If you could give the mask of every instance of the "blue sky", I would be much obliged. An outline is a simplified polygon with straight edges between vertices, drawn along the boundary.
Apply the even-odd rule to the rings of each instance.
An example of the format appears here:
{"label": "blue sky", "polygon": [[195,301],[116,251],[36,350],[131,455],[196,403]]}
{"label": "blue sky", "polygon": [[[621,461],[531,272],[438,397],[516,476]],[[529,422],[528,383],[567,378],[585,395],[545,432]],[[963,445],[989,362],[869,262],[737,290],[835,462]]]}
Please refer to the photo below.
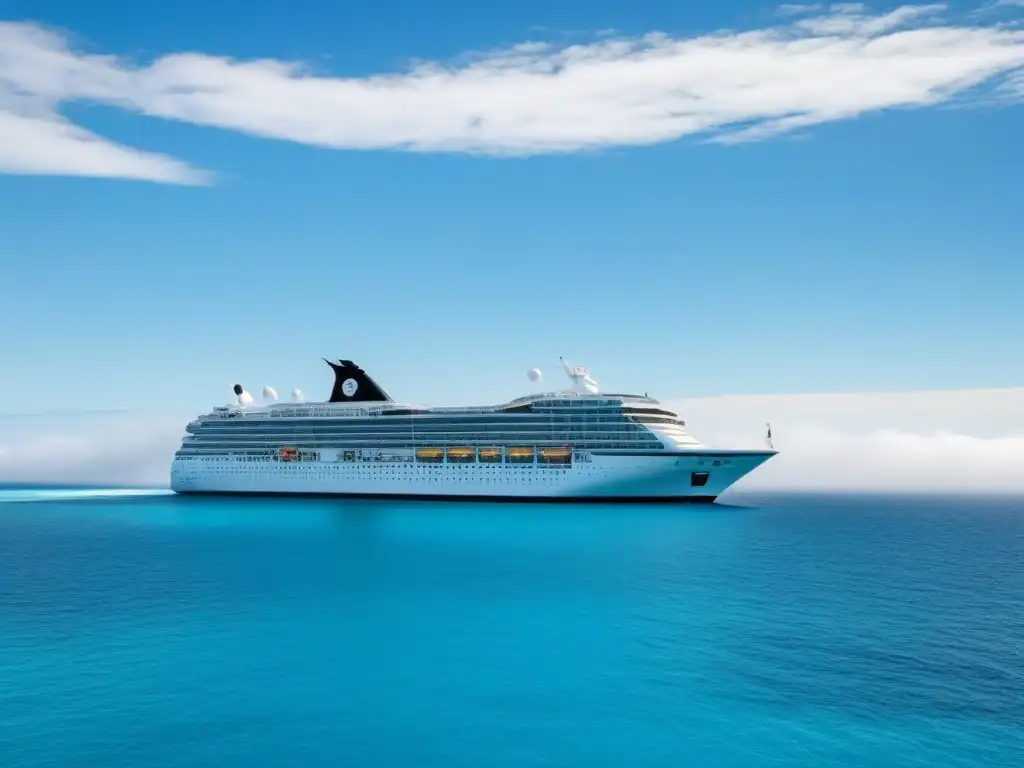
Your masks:
{"label": "blue sky", "polygon": [[[246,2],[151,4],[1,1],[0,94],[0,389],[7,413],[114,408],[198,409],[229,400],[231,383],[327,396],[331,376],[321,356],[355,358],[397,398],[448,404],[506,399],[530,389],[523,373],[535,364],[560,385],[559,354],[590,367],[603,386],[669,397],[741,392],[784,393],[1013,386],[1024,382],[1022,234],[1024,8],[975,4],[901,12],[895,4],[783,11],[762,3],[579,2]],[[305,62],[308,74],[298,74],[269,62]],[[644,52],[658,60],[652,69],[636,70]],[[415,70],[417,60],[449,68]]]}

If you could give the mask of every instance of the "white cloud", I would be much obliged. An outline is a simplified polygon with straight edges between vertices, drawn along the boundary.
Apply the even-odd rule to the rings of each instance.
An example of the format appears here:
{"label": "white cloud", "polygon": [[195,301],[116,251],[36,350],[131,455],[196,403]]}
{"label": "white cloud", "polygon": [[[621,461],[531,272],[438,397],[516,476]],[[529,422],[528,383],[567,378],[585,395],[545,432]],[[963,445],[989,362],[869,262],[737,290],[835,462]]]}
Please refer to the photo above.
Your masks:
{"label": "white cloud", "polygon": [[[696,398],[664,402],[682,413],[692,433],[708,445],[724,447],[762,447],[765,421],[772,422],[774,442],[780,453],[739,484],[737,488],[969,491],[1024,491],[1024,388],[1009,389],[863,394],[758,395]],[[167,486],[170,459],[192,414],[138,413],[40,417],[0,418],[0,482],[38,482]]]}
{"label": "white cloud", "polygon": [[782,4],[777,9],[780,14],[785,16],[802,15],[820,12],[824,10],[825,6],[819,3],[813,4]]}
{"label": "white cloud", "polygon": [[863,4],[856,3],[845,3],[831,6],[832,14],[796,22],[797,27],[818,35],[858,35],[864,37],[873,37],[889,31],[906,27],[909,23],[920,19],[933,18],[946,9],[946,4],[903,6],[883,15],[871,15]]}
{"label": "white cloud", "polygon": [[105,177],[149,180],[168,183],[201,184],[209,181],[210,175],[167,156],[142,152],[111,143],[55,115],[39,117],[0,111],[0,173],[18,174]]}
{"label": "white cloud", "polygon": [[114,61],[98,57],[76,56],[66,49],[62,39],[33,25],[0,23],[0,173],[47,175],[67,175],[145,179],[161,182],[194,184],[207,182],[208,175],[172,158],[116,145],[62,118],[57,112],[60,102],[73,98],[90,97],[90,92],[113,91],[117,88]]}
{"label": "white cloud", "polygon": [[265,60],[240,61],[197,53],[175,53],[144,64],[75,49],[64,36],[29,23],[0,23],[0,172],[106,175],[192,183],[204,181],[202,173],[170,158],[118,147],[60,119],[60,105],[75,101],[103,104],[149,116],[331,148],[519,154],[578,151],[613,146],[652,144],[695,135],[722,142],[752,141],[877,110],[931,105],[947,100],[993,78],[1004,77],[1024,65],[1024,32],[1003,26],[942,23],[942,5],[907,6],[876,15],[857,2],[820,7],[808,6],[790,23],[764,29],[679,38],[657,32],[638,38],[596,36],[590,44],[560,45],[534,41],[453,61],[419,63],[405,71],[358,78],[320,75],[300,63]]}

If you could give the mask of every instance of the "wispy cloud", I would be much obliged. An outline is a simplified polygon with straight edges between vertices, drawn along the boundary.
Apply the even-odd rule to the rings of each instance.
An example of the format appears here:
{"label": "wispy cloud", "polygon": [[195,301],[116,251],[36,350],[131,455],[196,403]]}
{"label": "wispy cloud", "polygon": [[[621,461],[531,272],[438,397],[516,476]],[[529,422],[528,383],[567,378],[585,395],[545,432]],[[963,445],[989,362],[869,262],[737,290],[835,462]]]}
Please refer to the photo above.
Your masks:
{"label": "wispy cloud", "polygon": [[[691,431],[706,444],[725,447],[762,447],[766,420],[772,423],[775,446],[781,453],[743,481],[739,488],[968,491],[1024,491],[1024,388],[1014,389],[862,394],[755,395],[665,400],[685,417]],[[69,416],[0,417],[0,482],[37,482],[167,486],[170,460],[183,435],[184,425],[194,414],[92,413]]]}
{"label": "wispy cloud", "polygon": [[112,58],[77,54],[68,47],[65,38],[31,24],[0,22],[0,173],[105,177],[149,180],[168,183],[199,184],[209,180],[211,176],[171,157],[120,146],[71,123],[59,114],[58,109],[63,102],[74,100],[110,101],[126,89],[131,73]]}
{"label": "wispy cloud", "polygon": [[144,152],[117,145],[52,114],[35,116],[0,110],[0,171],[9,174],[108,177],[183,184],[203,184],[213,179],[211,175],[165,155]]}
{"label": "wispy cloud", "polygon": [[826,6],[820,3],[812,4],[783,4],[778,7],[778,13],[784,16],[802,15],[822,12]]}
{"label": "wispy cloud", "polygon": [[797,21],[794,26],[817,35],[830,35],[872,37],[895,30],[907,28],[912,22],[919,22],[928,18],[936,19],[946,8],[946,4],[913,5],[903,6],[885,14],[877,15],[870,14],[864,5],[857,3],[846,3],[830,6],[831,13]]}
{"label": "wispy cloud", "polygon": [[613,146],[652,144],[695,135],[722,143],[754,141],[887,108],[934,106],[989,80],[1007,76],[1024,66],[1024,32],[996,24],[969,25],[943,22],[944,5],[916,5],[874,14],[859,2],[805,7],[788,23],[764,29],[679,38],[657,32],[638,38],[595,36],[588,45],[529,42],[448,62],[421,62],[402,72],[355,78],[325,76],[300,63],[265,60],[242,61],[196,53],[174,53],[144,64],[76,49],[66,36],[30,23],[0,23],[0,172],[108,176],[203,184],[210,176],[176,159],[117,145],[63,119],[60,106],[73,101],[100,103],[149,116],[337,149],[371,149],[512,154],[578,151]]}

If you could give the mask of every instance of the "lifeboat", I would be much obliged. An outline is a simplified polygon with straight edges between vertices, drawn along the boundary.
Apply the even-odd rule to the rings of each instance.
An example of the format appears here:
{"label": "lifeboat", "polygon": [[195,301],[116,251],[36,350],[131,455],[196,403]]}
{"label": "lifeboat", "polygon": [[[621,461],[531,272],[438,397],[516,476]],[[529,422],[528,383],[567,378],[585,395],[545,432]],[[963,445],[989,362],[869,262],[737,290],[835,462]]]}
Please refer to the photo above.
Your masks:
{"label": "lifeboat", "polygon": [[429,447],[425,447],[416,449],[416,457],[418,461],[438,463],[442,461],[443,457],[443,451],[441,448]]}
{"label": "lifeboat", "polygon": [[552,464],[571,464],[571,449],[567,446],[558,446],[541,449],[540,458],[541,463]]}
{"label": "lifeboat", "polygon": [[480,448],[478,452],[478,461],[488,463],[500,463],[502,460],[502,455],[500,447],[487,447],[485,448]]}
{"label": "lifeboat", "polygon": [[287,462],[299,460],[299,450],[295,447],[281,447],[279,450],[279,460]]}
{"label": "lifeboat", "polygon": [[466,447],[453,447],[446,450],[447,457],[450,462],[458,462],[462,463],[474,461],[476,452],[474,448]]}
{"label": "lifeboat", "polygon": [[532,463],[534,459],[535,449],[531,447],[511,447],[506,450],[507,459],[511,463]]}

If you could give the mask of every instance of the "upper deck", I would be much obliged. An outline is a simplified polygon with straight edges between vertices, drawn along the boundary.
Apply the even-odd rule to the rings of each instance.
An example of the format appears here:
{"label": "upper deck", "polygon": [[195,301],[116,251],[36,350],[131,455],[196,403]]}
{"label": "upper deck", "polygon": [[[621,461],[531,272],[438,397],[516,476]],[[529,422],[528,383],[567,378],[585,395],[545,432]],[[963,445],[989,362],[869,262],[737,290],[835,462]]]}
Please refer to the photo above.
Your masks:
{"label": "upper deck", "polygon": [[635,409],[644,410],[644,405],[661,411],[659,401],[646,396],[623,394],[584,394],[568,391],[541,393],[520,397],[502,404],[474,406],[430,406],[397,403],[392,401],[372,404],[356,402],[275,403],[259,406],[230,405],[217,407],[199,419],[265,419],[282,418],[345,419],[374,417],[449,416],[492,414],[523,414],[528,413],[549,414],[594,411],[630,412]]}

